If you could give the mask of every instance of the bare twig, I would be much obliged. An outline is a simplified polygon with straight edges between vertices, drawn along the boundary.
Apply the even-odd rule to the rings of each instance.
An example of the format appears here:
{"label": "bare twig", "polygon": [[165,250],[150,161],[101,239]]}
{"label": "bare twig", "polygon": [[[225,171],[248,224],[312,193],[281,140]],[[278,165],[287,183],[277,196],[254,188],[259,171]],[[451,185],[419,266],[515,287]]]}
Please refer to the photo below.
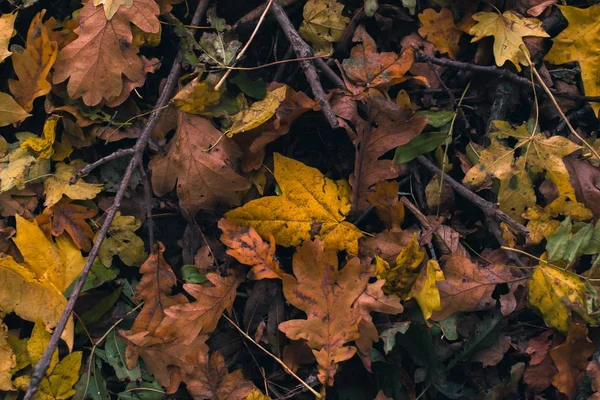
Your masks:
{"label": "bare twig", "polygon": [[[71,295],[46,348],[40,360],[34,367],[24,400],[31,400],[38,389],[39,385],[45,374],[54,351],[57,347],[62,333],[66,326],[85,281],[102,243],[119,208],[133,173],[141,162],[142,156],[151,136],[151,132],[158,123],[164,106],[169,102],[172,93],[176,86],[182,67],[183,51],[180,50],[169,74],[165,85],[155,106],[156,112],[151,115],[146,125],[142,131],[133,149],[133,156],[128,165],[112,205],[108,212],[105,220],[97,236],[84,267],[77,280]],[[210,0],[200,0],[192,20],[192,25],[198,25],[204,14]]]}
{"label": "bare twig", "polygon": [[128,149],[120,149],[86,166],[76,173],[70,180],[70,184],[75,184],[82,177],[89,174],[95,169],[102,165],[119,158],[132,155],[134,154],[134,148],[130,148]]}
{"label": "bare twig", "polygon": [[[496,218],[501,221],[512,227],[519,233],[525,237],[529,237],[529,232],[525,226],[515,221],[505,213],[499,209],[497,205],[486,200],[477,195],[455,180],[446,174],[442,176],[453,189],[453,190],[463,197],[471,202],[483,211],[485,215]],[[433,173],[441,175],[441,170],[437,167],[423,155],[422,155],[417,158],[418,162],[419,162]]]}
{"label": "bare twig", "polygon": [[[298,58],[310,57],[314,54],[308,45],[300,36],[285,13],[278,0],[274,0],[272,5],[271,10],[288,39],[293,47]],[[338,122],[319,80],[314,64],[307,60],[301,60],[300,64],[312,89],[313,94],[320,104],[322,112],[332,128],[339,128]]]}
{"label": "bare twig", "polygon": [[143,181],[144,195],[144,201],[146,209],[146,219],[148,228],[149,240],[149,247],[151,251],[154,247],[155,242],[154,233],[154,226],[152,212],[152,189],[150,176],[147,170],[140,164],[139,168],[142,174]]}
{"label": "bare twig", "polygon": [[[240,19],[233,25],[233,30],[237,30],[241,26],[248,24],[258,20],[263,13],[266,7],[266,4],[262,4],[245,15]],[[299,1],[297,0],[280,0],[279,2],[282,7],[287,7]]]}

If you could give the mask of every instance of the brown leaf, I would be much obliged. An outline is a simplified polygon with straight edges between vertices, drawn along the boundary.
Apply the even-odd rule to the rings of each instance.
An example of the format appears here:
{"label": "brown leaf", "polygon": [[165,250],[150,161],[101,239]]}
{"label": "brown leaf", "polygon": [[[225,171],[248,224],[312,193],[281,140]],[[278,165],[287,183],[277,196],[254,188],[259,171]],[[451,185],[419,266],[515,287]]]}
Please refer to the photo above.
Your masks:
{"label": "brown leaf", "polygon": [[256,231],[253,227],[243,227],[225,219],[221,219],[218,224],[219,227],[223,232],[220,239],[230,249],[226,252],[242,264],[251,266],[252,270],[249,273],[250,278],[256,280],[265,279],[280,279],[283,273],[279,266],[279,262],[274,259],[276,247],[274,236],[270,235],[269,243],[265,242]]}
{"label": "brown leaf", "polygon": [[524,352],[531,356],[529,364],[524,374],[523,381],[528,385],[530,389],[536,392],[541,392],[548,388],[552,383],[552,378],[558,371],[549,353],[550,348],[557,346],[564,337],[552,330],[547,330],[539,335],[530,339]]}
{"label": "brown leaf", "polygon": [[398,193],[399,187],[398,182],[394,181],[389,182],[381,182],[376,185],[374,191],[368,194],[367,199],[370,204],[375,207],[378,217],[385,225],[387,229],[394,231],[400,230],[400,226],[404,220],[405,213],[404,210],[404,205],[398,201]]}
{"label": "brown leaf", "polygon": [[586,373],[591,379],[591,388],[596,394],[600,393],[600,360],[595,356],[589,363],[586,369]]}
{"label": "brown leaf", "polygon": [[441,299],[442,310],[433,313],[432,320],[439,321],[457,312],[485,310],[493,308],[497,301],[491,297],[497,284],[509,282],[515,279],[507,265],[493,264],[487,267],[480,268],[466,257],[458,255],[449,255],[442,258],[445,280],[438,283]]}
{"label": "brown leaf", "polygon": [[41,21],[46,11],[42,9],[32,20],[28,31],[25,49],[22,53],[17,52],[13,52],[12,57],[13,68],[19,80],[8,79],[9,88],[15,99],[28,113],[33,110],[33,101],[38,97],[46,95],[50,92],[51,86],[47,79],[49,73],[58,55],[58,44],[50,39],[48,29]]}
{"label": "brown leaf", "polygon": [[589,340],[587,336],[588,331],[586,325],[574,323],[570,326],[568,334],[564,343],[550,350],[550,355],[559,371],[552,379],[552,384],[562,393],[566,395],[572,400],[575,396],[577,389],[584,377],[589,358],[595,351],[597,344]]}
{"label": "brown leaf", "polygon": [[596,217],[600,216],[600,170],[586,161],[565,158],[563,160],[569,172],[570,182],[574,189],[577,200],[585,205]]}
{"label": "brown leaf", "polygon": [[235,143],[229,140],[220,140],[218,144],[209,151],[205,150],[218,141],[222,135],[220,131],[216,129],[208,119],[202,117],[180,112],[177,132],[169,143],[166,155],[155,156],[149,163],[149,167],[152,172],[152,185],[154,192],[157,196],[162,196],[176,188],[183,214],[188,219],[192,219],[200,209],[209,209],[221,201],[231,205],[238,205],[240,200],[236,192],[244,190],[250,186],[249,182],[235,172],[235,163],[241,154],[239,149]]}
{"label": "brown leaf", "polygon": [[88,252],[91,250],[92,240],[94,237],[94,232],[85,220],[94,217],[97,213],[97,211],[84,206],[68,203],[59,203],[44,210],[44,214],[50,218],[51,232],[52,236],[59,236],[66,230],[69,235],[77,247],[82,250]]}
{"label": "brown leaf", "polygon": [[314,356],[311,350],[307,345],[305,341],[301,340],[292,340],[289,344],[285,346],[283,351],[282,360],[293,372],[297,371],[300,365],[309,364],[315,362]]}
{"label": "brown leaf", "polygon": [[89,106],[95,106],[103,101],[112,102],[123,92],[125,77],[134,83],[144,79],[144,66],[142,60],[137,54],[139,49],[132,45],[133,36],[131,29],[131,22],[147,33],[157,33],[161,27],[158,20],[159,8],[153,0],[133,0],[132,7],[120,7],[109,22],[106,18],[102,4],[94,6],[93,1],[88,0],[80,11],[78,19],[79,26],[75,31],[79,37],[60,51],[54,69],[53,83],[57,84],[69,79],[67,90],[70,97],[74,99],[83,97],[83,102]]}
{"label": "brown leaf", "polygon": [[481,362],[484,368],[490,366],[494,366],[498,364],[503,359],[506,352],[510,349],[511,345],[511,337],[503,334],[498,337],[498,341],[490,347],[477,352],[471,357],[471,361],[476,362]]}
{"label": "brown leaf", "polygon": [[374,236],[361,239],[360,244],[360,253],[361,259],[368,259],[367,265],[376,256],[380,257],[391,265],[395,263],[398,254],[411,240],[416,230],[404,230],[401,232],[386,231],[378,233]]}
{"label": "brown leaf", "polygon": [[313,241],[305,241],[297,250],[293,258],[293,269],[295,277],[287,274],[283,276],[283,288],[286,299],[293,305],[307,314],[307,319],[288,320],[278,326],[291,340],[305,339],[312,350],[318,363],[318,378],[324,384],[332,386],[338,363],[347,360],[354,355],[356,348],[352,346],[345,346],[346,343],[359,338],[358,324],[361,318],[359,309],[351,306],[365,289],[368,281],[368,274],[362,274],[363,270],[357,258],[351,259],[340,272],[338,268],[337,256],[335,250],[325,250],[322,242],[317,239]]}

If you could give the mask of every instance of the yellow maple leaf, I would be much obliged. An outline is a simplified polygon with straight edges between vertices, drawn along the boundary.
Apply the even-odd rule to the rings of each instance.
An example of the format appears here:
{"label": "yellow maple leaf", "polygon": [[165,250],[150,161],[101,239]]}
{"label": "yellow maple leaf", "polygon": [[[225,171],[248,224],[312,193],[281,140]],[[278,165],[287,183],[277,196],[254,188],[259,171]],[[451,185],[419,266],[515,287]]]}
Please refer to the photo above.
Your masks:
{"label": "yellow maple leaf", "polygon": [[83,160],[73,160],[70,164],[60,163],[56,164],[56,170],[55,174],[44,182],[44,191],[46,198],[44,205],[50,207],[59,202],[64,194],[72,200],[86,200],[93,199],[103,188],[103,184],[93,184],[87,183],[80,179],[75,184],[71,185],[69,181],[78,171],[87,165]]}
{"label": "yellow maple leaf", "polygon": [[[506,11],[502,14],[495,12],[478,12],[471,17],[478,23],[469,29],[469,34],[475,36],[470,42],[475,42],[487,36],[494,36],[494,43],[493,52],[497,66],[502,66],[507,61],[511,61],[515,66],[517,71],[521,71],[521,64],[526,66],[530,64],[527,60],[529,53],[523,41],[523,37],[550,37],[541,27],[541,20],[533,18],[524,18],[511,11]],[[527,58],[523,53],[527,54]]]}
{"label": "yellow maple leaf", "polygon": [[51,68],[56,60],[58,53],[58,43],[50,39],[48,29],[41,21],[46,11],[42,9],[32,20],[28,31],[25,50],[22,52],[14,52],[12,56],[12,62],[14,70],[19,80],[8,80],[9,89],[14,96],[16,101],[28,112],[32,111],[33,107],[33,101],[38,97],[46,95],[50,92],[51,86],[47,79]]}
{"label": "yellow maple leaf", "polygon": [[333,52],[332,43],[339,42],[342,38],[343,34],[350,19],[342,15],[344,5],[335,0],[308,0],[304,6],[303,13],[303,22],[299,29],[300,35],[311,43],[317,55],[322,56],[330,56]]}
{"label": "yellow maple leaf", "polygon": [[286,97],[288,86],[284,85],[266,93],[265,98],[252,104],[248,109],[239,112],[231,117],[233,124],[225,133],[230,137],[238,133],[248,131],[261,125],[274,116],[279,106]]}
{"label": "yellow maple leaf", "polygon": [[56,136],[56,128],[59,117],[55,116],[50,116],[46,121],[44,125],[42,137],[33,137],[25,140],[19,145],[23,149],[30,150],[36,154],[38,159],[48,159],[53,155],[54,151],[53,146]]}
{"label": "yellow maple leaf", "polygon": [[0,127],[6,126],[15,123],[22,121],[31,115],[21,107],[13,98],[13,97],[6,93],[0,92]]}
{"label": "yellow maple leaf", "polygon": [[17,364],[16,357],[11,347],[8,342],[8,328],[0,319],[0,391],[4,391],[15,390],[11,381],[12,371],[16,368]]}
{"label": "yellow maple leaf", "polygon": [[439,49],[441,53],[447,53],[450,58],[456,59],[459,49],[459,42],[462,32],[455,26],[452,12],[447,8],[442,8],[438,14],[434,9],[429,8],[424,10],[418,17],[422,25],[418,31],[421,36],[433,44]]}
{"label": "yellow maple leaf", "polygon": [[278,245],[287,246],[296,246],[313,236],[319,236],[326,247],[341,250],[345,249],[351,254],[358,253],[358,239],[363,236],[362,232],[349,222],[344,221],[351,209],[349,184],[344,180],[334,181],[325,177],[317,169],[309,167],[297,161],[274,153],[274,176],[281,190],[282,195],[265,197],[251,201],[241,207],[231,210],[224,215],[227,219],[239,225],[253,227],[264,239],[268,239],[271,231]]}
{"label": "yellow maple leaf", "polygon": [[15,13],[12,13],[0,15],[0,64],[13,53],[8,50],[9,42],[13,35],[13,31],[14,25],[17,15],[16,11]]}
{"label": "yellow maple leaf", "polygon": [[[596,4],[586,8],[556,5],[568,22],[567,28],[554,38],[552,47],[544,59],[555,64],[561,64],[575,61],[579,62],[584,90],[587,96],[600,96],[600,82],[598,78],[600,71],[600,55],[597,50],[598,46],[598,37],[600,33],[600,5]],[[600,103],[593,102],[589,103],[597,116],[600,109]]]}
{"label": "yellow maple leaf", "polygon": [[411,298],[415,298],[421,309],[425,320],[431,318],[433,311],[441,311],[441,296],[436,282],[445,280],[444,275],[437,261],[435,260],[429,260],[425,268],[422,269],[408,297]]}

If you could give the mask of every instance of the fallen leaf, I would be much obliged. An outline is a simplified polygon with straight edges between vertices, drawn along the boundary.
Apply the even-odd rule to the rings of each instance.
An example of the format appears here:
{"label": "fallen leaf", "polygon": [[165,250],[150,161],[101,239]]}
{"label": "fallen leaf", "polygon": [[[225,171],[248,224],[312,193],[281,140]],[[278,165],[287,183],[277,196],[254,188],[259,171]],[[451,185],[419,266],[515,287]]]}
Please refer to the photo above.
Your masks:
{"label": "fallen leaf", "polygon": [[11,124],[21,122],[31,115],[25,111],[9,94],[0,92],[0,127],[6,126]]}
{"label": "fallen leaf", "polygon": [[[0,192],[5,192],[14,188],[21,190],[25,189],[25,183],[38,177],[43,173],[38,166],[40,165],[34,157],[30,155],[28,151],[19,147],[11,152],[0,160]],[[44,163],[44,166],[49,166],[49,163]]]}
{"label": "fallen leaf", "polygon": [[255,388],[246,396],[245,400],[271,400],[271,397],[265,395],[259,390]]}
{"label": "fallen leaf", "polygon": [[10,391],[15,389],[11,380],[12,376],[12,372],[17,366],[17,362],[16,357],[11,347],[8,342],[8,328],[4,323],[0,321],[0,391]]}
{"label": "fallen leaf", "polygon": [[44,9],[33,17],[27,35],[25,50],[21,53],[16,51],[12,55],[12,60],[13,68],[18,80],[8,79],[9,88],[15,99],[23,108],[26,112],[31,112],[33,108],[33,101],[37,98],[45,95],[49,93],[51,89],[51,85],[48,81],[48,75],[58,55],[58,46],[57,42],[51,40],[47,27],[42,23],[42,19],[45,13]]}
{"label": "fallen leaf", "polygon": [[96,195],[102,191],[103,184],[90,184],[80,179],[75,184],[71,185],[70,180],[77,172],[87,165],[83,160],[73,160],[68,164],[61,162],[56,165],[56,170],[53,176],[49,177],[44,183],[44,191],[46,198],[44,205],[47,207],[51,207],[59,202],[64,195],[73,200],[87,200],[95,198]]}
{"label": "fallen leaf", "polygon": [[450,58],[456,59],[459,49],[459,42],[462,32],[454,25],[454,18],[451,11],[447,8],[442,8],[438,14],[434,9],[429,8],[424,10],[418,16],[422,25],[419,29],[419,34],[424,38],[435,45],[439,49],[441,53],[447,53]]}
{"label": "fallen leaf", "polygon": [[243,206],[225,213],[225,218],[239,225],[253,227],[264,238],[271,232],[280,246],[296,246],[315,235],[320,237],[325,247],[340,250],[346,249],[350,254],[356,254],[358,250],[358,240],[363,234],[355,226],[343,220],[350,211],[349,190],[348,184],[344,180],[335,181],[328,179],[317,170],[275,152],[274,157],[274,175],[281,190],[281,195],[265,197],[248,202]]}
{"label": "fallen leaf", "polygon": [[368,202],[373,206],[374,206],[378,217],[385,225],[387,229],[394,231],[399,231],[405,215],[404,206],[398,199],[399,186],[397,181],[384,181],[376,184],[374,191],[370,192],[367,197]]}
{"label": "fallen leaf", "polygon": [[424,268],[422,269],[409,294],[409,298],[415,298],[421,309],[424,319],[427,320],[431,318],[433,311],[442,311],[440,293],[437,282],[443,281],[445,280],[444,275],[437,261],[435,260],[429,260]]}
{"label": "fallen leaf", "polygon": [[105,14],[107,20],[110,21],[121,6],[123,7],[130,8],[133,4],[133,0],[93,0],[94,7],[95,6],[103,5],[104,10]]}
{"label": "fallen leaf", "polygon": [[397,254],[394,267],[390,266],[388,262],[376,255],[376,274],[378,279],[386,280],[383,289],[384,293],[389,294],[395,294],[404,300],[408,296],[419,275],[418,268],[424,259],[425,253],[420,250],[420,246],[417,240],[417,236],[415,232],[408,244],[402,248],[400,252]]}
{"label": "fallen leaf", "polygon": [[51,225],[51,232],[53,236],[60,236],[66,230],[76,246],[80,249],[87,252],[91,250],[92,240],[94,237],[94,233],[89,225],[85,220],[94,217],[97,213],[97,211],[81,205],[66,203],[60,203],[44,210],[44,214],[49,217]]}
{"label": "fallen leaf", "polygon": [[474,36],[471,42],[476,42],[487,36],[494,36],[494,45],[493,49],[496,65],[503,66],[506,61],[510,61],[514,64],[517,71],[521,72],[521,65],[529,66],[527,59],[529,52],[523,41],[523,37],[550,37],[542,28],[542,21],[534,18],[524,18],[510,10],[500,14],[497,12],[478,12],[471,17],[478,23],[470,28],[468,33]]}
{"label": "fallen leaf", "polygon": [[274,257],[275,255],[276,245],[274,237],[270,234],[269,243],[266,243],[252,227],[241,227],[225,219],[221,219],[218,224],[219,227],[223,233],[220,238],[221,242],[228,247],[227,253],[241,263],[253,267],[248,276],[255,280],[266,279],[281,279],[283,272],[280,268],[279,263]]}
{"label": "fallen leaf", "polygon": [[254,129],[261,125],[274,116],[279,106],[286,97],[287,95],[288,85],[284,85],[267,92],[266,97],[262,100],[254,102],[249,108],[241,111],[231,117],[232,121],[232,126],[225,132],[228,137],[232,137],[236,134]]}
{"label": "fallen leaf", "polygon": [[0,64],[13,53],[8,50],[10,40],[13,36],[14,24],[17,16],[17,12],[0,15]]}
{"label": "fallen leaf", "polygon": [[306,240],[296,251],[292,264],[294,276],[285,274],[282,279],[284,295],[291,304],[306,313],[307,319],[288,320],[279,324],[279,329],[293,340],[304,339],[312,350],[318,363],[319,381],[326,385],[332,386],[338,363],[350,359],[354,354],[357,348],[345,344],[360,337],[358,326],[361,317],[359,309],[351,306],[366,288],[368,281],[368,274],[362,274],[362,266],[357,258],[350,259],[341,271],[338,270],[338,263],[335,251],[331,249],[325,249],[323,242],[317,239],[313,241]]}
{"label": "fallen leaf", "polygon": [[564,162],[570,177],[570,182],[574,189],[577,200],[585,205],[596,217],[600,216],[600,172],[597,167],[592,166],[588,161],[565,158]]}
{"label": "fallen leaf", "polygon": [[82,97],[85,104],[92,107],[104,101],[110,102],[122,94],[124,83],[124,76],[132,82],[140,81],[145,75],[142,59],[137,55],[139,49],[131,45],[133,37],[130,26],[131,22],[145,32],[157,33],[161,27],[157,17],[159,11],[158,5],[152,0],[133,0],[131,7],[119,7],[112,19],[107,20],[103,6],[95,6],[93,1],[88,0],[79,13],[79,26],[75,31],[79,37],[59,52],[54,68],[53,83],[57,84],[69,79],[67,90],[71,98],[76,99]]}
{"label": "fallen leaf", "polygon": [[511,337],[503,334],[501,334],[498,338],[497,342],[492,345],[492,346],[479,351],[472,356],[471,359],[472,362],[481,362],[483,367],[494,366],[501,362],[504,357],[506,352],[511,348]]}
{"label": "fallen leaf", "polygon": [[218,104],[224,91],[224,90],[215,91],[212,84],[206,80],[201,80],[199,75],[182,88],[173,98],[173,103],[177,109],[183,112],[199,115],[210,116],[210,112],[204,110],[208,107]]}
{"label": "fallen leaf", "polygon": [[[556,5],[568,22],[568,27],[553,39],[553,45],[544,59],[555,64],[561,64],[574,61],[579,62],[585,95],[590,96],[600,96],[600,87],[597,77],[600,66],[600,56],[595,51],[597,44],[596,38],[600,32],[600,5],[594,4],[589,7],[583,8],[561,5]],[[596,115],[600,110],[600,103],[589,102]]]}
{"label": "fallen leaf", "polygon": [[59,118],[55,116],[49,116],[44,123],[43,133],[42,137],[32,137],[27,139],[20,143],[20,147],[35,154],[38,160],[50,158],[54,152],[53,145],[55,141],[56,133],[56,126]]}
{"label": "fallen leaf", "polygon": [[342,12],[345,6],[335,0],[310,0],[305,3],[303,11],[303,21],[298,31],[303,38],[310,42],[315,51],[317,56],[330,56],[333,52],[333,48],[332,44],[340,41],[349,22],[350,18],[343,16]]}
{"label": "fallen leaf", "polygon": [[[211,121],[205,118],[180,112],[177,132],[169,143],[166,155],[155,156],[150,162],[149,167],[152,172],[152,185],[154,192],[157,196],[163,196],[176,187],[180,205],[183,210],[183,215],[188,219],[192,219],[200,209],[209,209],[220,202],[234,205],[239,204],[240,200],[235,191],[244,191],[250,186],[249,182],[234,171],[237,158],[242,155],[239,149],[233,141],[219,140],[222,134],[212,125]],[[214,145],[210,151],[205,150]]]}
{"label": "fallen leaf", "polygon": [[143,263],[146,258],[146,254],[143,240],[134,233],[141,227],[141,221],[133,216],[122,216],[118,211],[110,226],[107,236],[101,245],[98,254],[100,260],[107,268],[111,266],[113,257],[117,254],[122,262],[129,266],[137,266]]}

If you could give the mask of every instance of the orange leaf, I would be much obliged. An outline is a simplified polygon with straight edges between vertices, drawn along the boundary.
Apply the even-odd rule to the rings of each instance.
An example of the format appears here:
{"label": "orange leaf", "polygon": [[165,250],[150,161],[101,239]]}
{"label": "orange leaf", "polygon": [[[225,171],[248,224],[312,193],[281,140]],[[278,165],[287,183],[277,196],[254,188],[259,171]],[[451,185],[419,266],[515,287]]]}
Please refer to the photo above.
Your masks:
{"label": "orange leaf", "polygon": [[44,209],[44,214],[49,216],[51,224],[51,232],[53,236],[59,236],[66,230],[69,235],[77,247],[82,250],[88,252],[91,250],[92,239],[94,238],[94,232],[85,220],[94,217],[97,213],[97,211],[81,205],[66,203],[59,203],[49,208]]}
{"label": "orange leaf", "polygon": [[307,319],[288,320],[278,326],[292,340],[305,339],[317,359],[319,372],[318,377],[323,384],[332,385],[338,362],[347,360],[355,354],[357,348],[345,344],[360,337],[358,326],[361,317],[359,308],[351,307],[367,286],[369,275],[364,273],[358,258],[352,258],[341,271],[338,271],[338,262],[335,250],[325,250],[322,242],[317,239],[313,241],[306,241],[297,250],[293,258],[293,269],[295,277],[287,274],[283,276],[283,289],[286,299],[293,305],[307,314]]}
{"label": "orange leaf", "polygon": [[280,269],[278,261],[274,259],[276,247],[275,239],[271,233],[269,236],[269,243],[265,242],[256,231],[253,227],[243,227],[236,224],[225,219],[221,219],[218,224],[219,228],[223,231],[220,240],[230,249],[226,252],[241,263],[253,267],[248,276],[255,280],[266,279],[280,279],[283,273]]}
{"label": "orange leaf", "polygon": [[459,49],[459,42],[462,32],[455,26],[452,12],[446,8],[442,8],[439,13],[430,8],[425,10],[418,16],[422,26],[419,30],[419,34],[437,47],[441,53],[447,53],[451,59],[456,59]]}
{"label": "orange leaf", "polygon": [[397,181],[389,181],[387,182],[381,182],[376,185],[374,191],[369,193],[367,197],[368,202],[374,207],[379,218],[385,225],[387,229],[394,231],[400,230],[400,226],[404,220],[405,213],[403,204],[398,201],[398,194],[399,186]]}

